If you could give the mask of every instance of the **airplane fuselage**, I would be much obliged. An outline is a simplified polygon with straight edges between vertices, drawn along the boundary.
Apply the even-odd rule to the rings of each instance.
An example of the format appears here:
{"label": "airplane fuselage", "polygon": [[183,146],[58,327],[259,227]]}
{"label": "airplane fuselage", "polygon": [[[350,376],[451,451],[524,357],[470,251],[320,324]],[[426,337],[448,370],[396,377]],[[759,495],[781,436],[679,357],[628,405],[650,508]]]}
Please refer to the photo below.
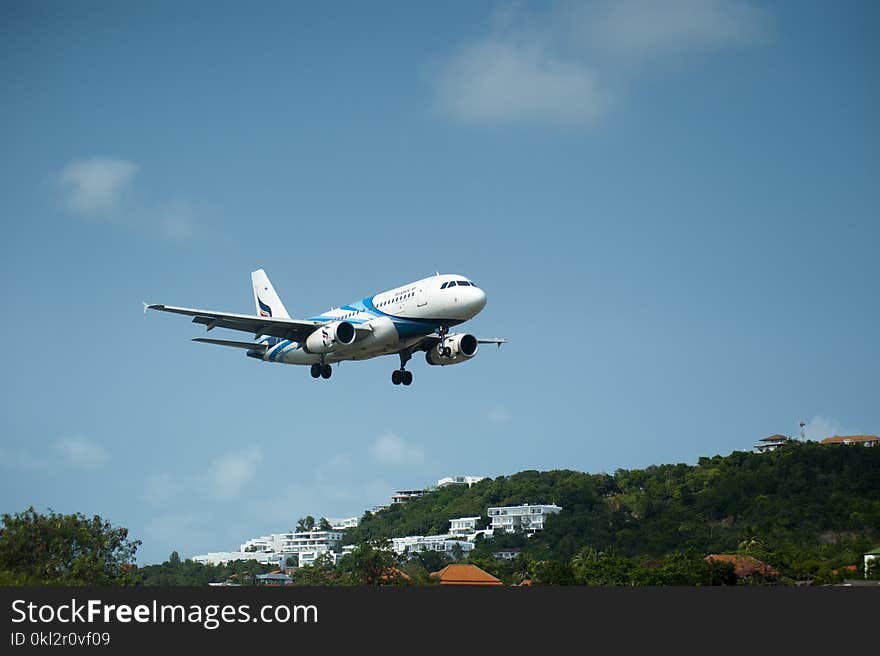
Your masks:
{"label": "airplane fuselage", "polygon": [[369,334],[351,344],[323,354],[311,352],[305,343],[273,337],[263,337],[262,341],[270,347],[263,353],[248,353],[265,361],[301,365],[308,365],[320,362],[333,363],[346,360],[362,360],[399,352],[418,344],[426,336],[459,324],[472,318],[482,310],[486,303],[486,293],[462,275],[447,274],[429,277],[380,293],[309,318],[308,321],[323,322],[343,321],[354,325],[369,328]]}

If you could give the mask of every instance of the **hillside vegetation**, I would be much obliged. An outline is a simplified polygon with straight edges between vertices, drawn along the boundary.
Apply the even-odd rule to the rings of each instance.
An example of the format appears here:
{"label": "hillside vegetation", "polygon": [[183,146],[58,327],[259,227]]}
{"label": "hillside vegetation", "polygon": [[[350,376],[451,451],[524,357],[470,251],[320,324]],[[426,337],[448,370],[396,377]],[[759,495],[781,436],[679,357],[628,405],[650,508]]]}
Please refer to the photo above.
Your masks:
{"label": "hillside vegetation", "polygon": [[817,569],[859,563],[863,553],[880,540],[880,449],[855,446],[830,446],[809,442],[790,444],[771,453],[759,454],[742,452],[700,459],[697,465],[659,465],[640,470],[619,470],[613,474],[590,474],[567,470],[531,471],[485,480],[471,487],[449,485],[412,501],[374,513],[366,513],[357,529],[347,532],[346,542],[355,543],[400,536],[446,533],[451,518],[480,515],[487,526],[486,509],[490,506],[555,502],[564,510],[548,518],[545,531],[530,538],[510,536],[481,543],[473,556],[487,556],[499,546],[522,545],[525,558],[567,563],[584,548],[631,558],[660,559],[674,552],[697,554],[749,552],[791,577],[811,576]]}

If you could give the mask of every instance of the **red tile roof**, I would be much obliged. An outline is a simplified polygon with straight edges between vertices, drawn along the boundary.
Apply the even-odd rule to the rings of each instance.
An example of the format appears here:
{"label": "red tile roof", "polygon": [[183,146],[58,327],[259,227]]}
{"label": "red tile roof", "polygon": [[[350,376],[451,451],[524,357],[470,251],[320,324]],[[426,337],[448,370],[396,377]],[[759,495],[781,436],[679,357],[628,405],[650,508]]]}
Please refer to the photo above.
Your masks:
{"label": "red tile roof", "polygon": [[875,441],[880,442],[880,437],[873,435],[849,435],[847,436],[835,436],[824,439],[820,442],[823,444],[838,444],[850,442],[857,443],[873,442]]}
{"label": "red tile roof", "polygon": [[440,578],[440,585],[503,585],[502,581],[476,566],[468,564],[451,564],[436,572],[431,573],[430,576]]}
{"label": "red tile roof", "polygon": [[769,436],[760,440],[761,442],[774,441],[785,441],[791,438],[784,435],[778,434],[773,435]]}

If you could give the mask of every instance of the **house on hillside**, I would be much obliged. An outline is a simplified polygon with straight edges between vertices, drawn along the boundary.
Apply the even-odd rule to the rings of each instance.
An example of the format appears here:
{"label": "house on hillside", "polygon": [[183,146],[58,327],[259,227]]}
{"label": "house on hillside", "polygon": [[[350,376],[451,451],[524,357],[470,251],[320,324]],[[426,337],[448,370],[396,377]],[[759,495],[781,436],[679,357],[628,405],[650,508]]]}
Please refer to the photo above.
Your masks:
{"label": "house on hillside", "polygon": [[451,564],[438,571],[430,574],[431,577],[439,578],[441,585],[493,586],[503,585],[502,581],[474,565],[468,564]]}
{"label": "house on hillside", "polygon": [[427,490],[419,489],[414,489],[410,490],[399,490],[391,497],[392,501],[392,504],[402,504],[422,496],[427,493]]}
{"label": "house on hillside", "polygon": [[873,435],[850,435],[846,436],[834,436],[822,440],[821,444],[861,445],[867,447],[874,447],[880,445],[880,437]]}
{"label": "house on hillside", "polygon": [[281,572],[276,571],[276,572],[255,575],[258,585],[271,586],[280,586],[292,584],[292,577]]}
{"label": "house on hillside", "polygon": [[762,453],[770,452],[790,441],[790,437],[779,434],[775,434],[761,439],[759,444],[755,445],[754,448],[757,452]]}
{"label": "house on hillside", "polygon": [[879,563],[874,566],[880,566],[880,547],[878,547],[864,554],[864,572],[866,577],[868,574],[869,566],[874,562]]}
{"label": "house on hillside", "polygon": [[512,533],[517,530],[521,530],[529,535],[544,529],[544,525],[547,516],[560,512],[563,508],[554,504],[523,504],[519,506],[488,507],[487,513],[491,521],[491,527],[494,531]]}
{"label": "house on hillside", "polygon": [[498,550],[493,553],[493,557],[497,560],[504,561],[511,561],[516,559],[520,554],[522,550],[519,548],[503,548]]}

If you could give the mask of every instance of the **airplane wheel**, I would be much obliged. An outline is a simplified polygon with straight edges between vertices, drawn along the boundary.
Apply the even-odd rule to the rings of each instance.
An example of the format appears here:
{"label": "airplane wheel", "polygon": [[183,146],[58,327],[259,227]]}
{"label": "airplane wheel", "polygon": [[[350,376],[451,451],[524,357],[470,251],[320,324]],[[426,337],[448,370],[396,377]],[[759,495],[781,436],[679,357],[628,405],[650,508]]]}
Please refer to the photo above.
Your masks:
{"label": "airplane wheel", "polygon": [[397,385],[401,384],[402,380],[401,370],[393,370],[391,378],[393,385]]}
{"label": "airplane wheel", "polygon": [[328,364],[324,364],[321,369],[321,376],[325,379],[329,379],[332,374],[332,367]]}
{"label": "airplane wheel", "polygon": [[319,378],[322,374],[322,366],[318,363],[313,363],[311,367],[310,373],[313,378]]}
{"label": "airplane wheel", "polygon": [[402,371],[402,385],[408,386],[412,383],[413,377],[412,372],[408,371]]}

